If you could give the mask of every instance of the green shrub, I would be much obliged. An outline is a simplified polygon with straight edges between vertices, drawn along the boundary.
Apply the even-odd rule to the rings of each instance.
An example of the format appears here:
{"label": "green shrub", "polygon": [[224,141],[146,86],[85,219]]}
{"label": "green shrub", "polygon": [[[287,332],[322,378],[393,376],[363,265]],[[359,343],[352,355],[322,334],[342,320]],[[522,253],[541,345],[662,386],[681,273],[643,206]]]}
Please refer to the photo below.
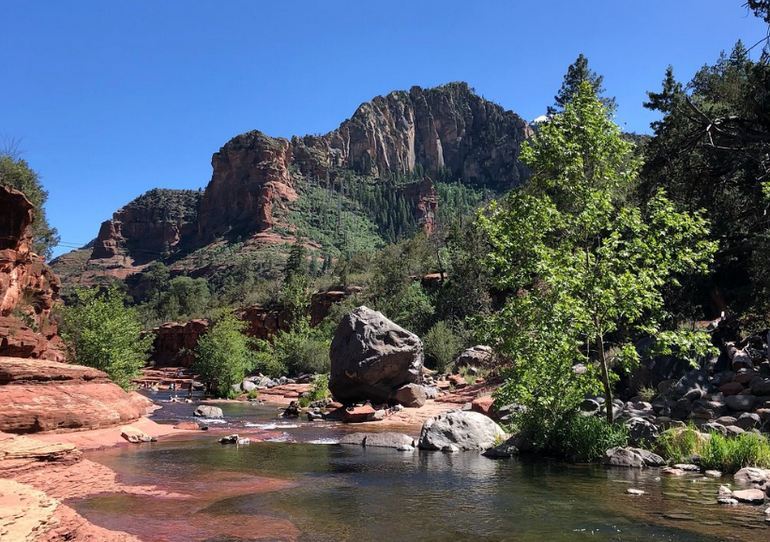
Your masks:
{"label": "green shrub", "polygon": [[439,372],[445,372],[463,348],[463,342],[446,322],[442,320],[433,325],[423,339],[424,349],[426,360],[431,364],[433,368]]}
{"label": "green shrub", "polygon": [[90,290],[82,289],[76,290],[74,303],[63,308],[61,333],[67,347],[71,361],[105,371],[113,381],[125,389],[132,387],[132,379],[136,377],[148,358],[148,354],[152,343],[152,334],[142,334],[142,326],[135,310],[124,305],[123,295],[118,289],[113,287],[102,293],[96,288]]}
{"label": "green shrub", "polygon": [[244,333],[245,323],[235,317],[231,312],[227,312],[215,320],[213,326],[198,339],[196,350],[196,358],[193,365],[193,369],[210,392],[222,397],[231,397],[233,393],[232,386],[241,382],[248,371],[253,368],[253,355],[250,349],[250,340]]}
{"label": "green shrub", "polygon": [[657,452],[666,459],[676,463],[689,461],[692,456],[699,453],[705,440],[702,435],[694,426],[690,426],[683,428],[671,428],[664,431],[658,438],[656,444]]}
{"label": "green shrub", "polygon": [[653,387],[646,386],[642,386],[638,391],[638,395],[645,401],[649,402],[653,400],[658,394],[657,390]]}
{"label": "green shrub", "polygon": [[310,373],[324,373],[328,371],[330,366],[329,355],[330,341],[318,330],[309,326],[305,321],[291,330],[280,332],[273,337],[272,342],[263,340],[257,342],[256,369],[265,374],[271,376],[295,375]]}
{"label": "green shrub", "polygon": [[313,383],[313,387],[310,393],[310,397],[311,401],[321,401],[330,397],[329,384],[329,374],[317,374]]}
{"label": "green shrub", "polygon": [[599,460],[609,448],[626,445],[628,441],[628,431],[626,425],[617,423],[613,424],[607,423],[605,419],[592,416],[588,417],[576,415],[557,425],[554,432],[546,437],[546,446],[544,451],[551,455],[571,461],[584,462],[593,462]]}
{"label": "green shrub", "polygon": [[702,466],[707,469],[715,469],[727,473],[733,473],[744,467],[753,467],[770,468],[770,440],[765,436],[752,433],[746,433],[729,438],[717,433],[712,433],[710,438],[704,443],[700,452]]}

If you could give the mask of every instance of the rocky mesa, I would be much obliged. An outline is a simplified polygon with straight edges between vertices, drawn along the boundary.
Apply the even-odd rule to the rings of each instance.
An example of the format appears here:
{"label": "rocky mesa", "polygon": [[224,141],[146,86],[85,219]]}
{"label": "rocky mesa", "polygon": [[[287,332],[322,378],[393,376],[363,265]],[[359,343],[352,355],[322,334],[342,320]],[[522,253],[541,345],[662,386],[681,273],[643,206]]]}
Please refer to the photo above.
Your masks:
{"label": "rocky mesa", "polygon": [[[310,135],[288,139],[271,137],[256,130],[234,137],[212,156],[212,178],[203,192],[186,190],[152,190],[126,205],[103,223],[85,264],[67,268],[73,259],[64,257],[54,262],[54,268],[64,276],[90,282],[102,275],[123,279],[153,260],[171,261],[222,238],[250,239],[261,244],[284,244],[293,241],[296,227],[290,214],[303,197],[302,188],[310,186],[324,187],[344,195],[351,193],[351,178],[364,179],[371,184],[382,184],[395,175],[412,181],[386,189],[399,191],[418,225],[430,233],[434,227],[439,202],[434,183],[436,179],[446,179],[500,192],[525,180],[528,171],[518,160],[521,143],[530,135],[530,126],[516,114],[476,94],[466,83],[452,83],[427,90],[416,86],[407,91],[395,91],[360,105],[351,118],[326,135]],[[192,263],[197,270],[205,264]]]}

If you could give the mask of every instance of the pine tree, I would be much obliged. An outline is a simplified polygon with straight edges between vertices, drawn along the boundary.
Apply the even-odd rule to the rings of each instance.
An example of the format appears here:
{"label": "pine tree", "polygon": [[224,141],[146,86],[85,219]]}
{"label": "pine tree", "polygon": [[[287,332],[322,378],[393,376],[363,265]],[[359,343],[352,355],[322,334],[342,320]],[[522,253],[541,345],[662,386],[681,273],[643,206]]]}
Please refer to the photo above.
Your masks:
{"label": "pine tree", "polygon": [[[588,82],[596,96],[598,96],[603,105],[611,112],[616,109],[615,98],[602,96],[605,90],[603,86],[603,77],[589,68],[587,56],[586,58],[581,52],[574,63],[569,66],[565,75],[560,89],[554,98],[557,109],[563,109],[572,99],[579,89],[582,82]],[[555,112],[555,108],[548,108],[551,113]]]}
{"label": "pine tree", "polygon": [[[682,84],[676,81],[673,72],[673,67],[669,64],[665,73],[661,91],[657,92],[647,91],[648,101],[643,103],[643,107],[647,109],[660,112],[666,115],[673,111],[677,98],[682,96],[684,91]],[[656,133],[662,125],[662,121],[654,121],[650,125]]]}

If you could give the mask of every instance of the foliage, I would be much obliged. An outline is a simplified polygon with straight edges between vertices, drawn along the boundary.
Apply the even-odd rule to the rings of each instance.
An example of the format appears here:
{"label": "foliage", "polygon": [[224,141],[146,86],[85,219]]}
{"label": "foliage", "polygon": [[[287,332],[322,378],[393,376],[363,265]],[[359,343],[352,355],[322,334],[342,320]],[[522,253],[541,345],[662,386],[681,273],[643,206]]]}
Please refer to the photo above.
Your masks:
{"label": "foliage", "polygon": [[282,331],[278,333],[270,340],[257,340],[256,369],[265,374],[272,376],[293,375],[323,373],[328,372],[330,363],[328,355],[331,341],[317,328],[311,328],[306,320],[302,320],[288,331]]}
{"label": "foliage", "polygon": [[135,310],[124,305],[124,298],[121,292],[113,287],[105,291],[77,289],[73,303],[63,308],[61,334],[66,344],[72,361],[105,371],[113,381],[125,389],[131,388],[132,382],[146,362],[152,342],[152,335],[142,333],[142,325]]}
{"label": "foliage", "polygon": [[431,298],[419,282],[413,281],[399,290],[390,298],[380,298],[377,308],[383,312],[386,316],[401,326],[415,333],[420,334],[424,333],[429,327],[435,311]]}
{"label": "foliage", "polygon": [[313,386],[310,393],[310,401],[321,401],[330,397],[329,384],[329,374],[324,373],[322,374],[317,374],[313,381]]}
{"label": "foliage", "polygon": [[244,333],[245,323],[235,317],[232,312],[226,311],[216,318],[211,328],[198,339],[193,369],[207,388],[208,392],[221,397],[229,397],[232,393],[232,386],[241,383],[244,377],[254,367],[253,354],[250,348],[250,340]]}
{"label": "foliage", "polygon": [[654,344],[652,350],[652,355],[667,356],[671,356],[688,361],[692,366],[696,366],[698,362],[710,356],[718,355],[719,351],[712,343],[709,335],[702,332],[691,330],[680,330],[673,331],[661,331],[656,335]]}
{"label": "foliage", "polygon": [[367,211],[349,195],[344,195],[341,191],[308,183],[300,184],[299,198],[289,216],[290,221],[297,226],[298,233],[321,244],[329,256],[364,251],[371,251],[383,245],[377,224],[373,222]]}
{"label": "foliage", "polygon": [[450,227],[457,224],[470,215],[485,201],[489,200],[491,196],[491,192],[487,189],[482,189],[469,186],[460,182],[436,182],[435,186],[438,196],[438,213],[437,220],[439,225],[444,228]]}
{"label": "foliage", "polygon": [[[715,315],[727,308],[737,313],[751,311],[767,323],[770,310],[770,278],[768,257],[770,245],[770,215],[762,202],[763,183],[770,176],[770,164],[767,160],[770,144],[770,66],[765,62],[753,62],[740,40],[729,55],[723,52],[714,64],[702,67],[687,85],[675,81],[672,68],[667,68],[661,91],[648,93],[650,98],[645,106],[662,114],[662,119],[653,122],[654,136],[647,146],[639,197],[645,199],[663,187],[677,205],[690,211],[705,209],[711,220],[713,237],[719,241],[719,249],[715,257],[714,272],[708,281],[688,279],[690,293],[682,301],[694,299]],[[674,307],[683,312],[690,308],[685,304],[684,308]]]}
{"label": "foliage", "polygon": [[693,425],[682,428],[671,428],[666,430],[660,434],[656,442],[656,449],[659,454],[666,459],[674,463],[690,462],[693,456],[699,454],[705,439]]}
{"label": "foliage", "polygon": [[436,307],[437,317],[448,320],[463,321],[472,317],[483,318],[492,311],[492,278],[489,270],[484,261],[490,248],[484,230],[474,223],[455,223],[448,231],[446,242],[446,270],[448,278],[442,284],[436,296]]}
{"label": "foliage", "polygon": [[464,343],[462,339],[457,334],[447,322],[442,320],[435,323],[423,337],[424,351],[427,363],[440,373],[445,372],[450,366],[456,357],[462,350]]}
{"label": "foliage", "polygon": [[718,433],[712,433],[709,439],[705,441],[700,451],[701,464],[704,468],[719,470],[725,473],[733,473],[744,467],[753,467],[770,468],[770,441],[766,436],[753,433],[744,433],[734,437],[726,437]]}
{"label": "foliage", "polygon": [[544,450],[547,454],[573,461],[582,462],[594,462],[600,459],[608,449],[617,446],[625,446],[628,441],[628,431],[626,426],[622,424],[606,424],[601,418],[590,416],[573,415],[572,417],[566,418],[557,427]]}
{"label": "foliage", "polygon": [[673,462],[683,462],[690,461],[693,456],[699,456],[701,460],[701,466],[706,469],[713,469],[728,473],[733,473],[744,467],[753,467],[770,468],[770,441],[766,436],[747,432],[734,437],[726,437],[719,433],[712,432],[707,435],[700,433],[693,425],[685,428],[672,428],[665,431],[659,436],[656,444],[658,452],[667,459]]}
{"label": "foliage", "polygon": [[[548,395],[573,397],[580,388],[572,364],[598,365],[607,402],[612,402],[612,365],[629,366],[639,359],[631,342],[636,334],[657,334],[664,319],[662,287],[676,282],[678,274],[705,270],[715,245],[706,239],[706,221],[699,214],[679,212],[660,190],[641,208],[625,200],[635,181],[638,167],[631,144],[624,140],[588,82],[583,82],[562,113],[553,116],[522,149],[522,157],[534,173],[527,188],[513,191],[502,206],[493,202],[479,220],[491,246],[488,262],[499,288],[513,293],[502,312],[490,318],[490,335],[499,345],[498,350],[512,357],[515,373],[533,372],[528,377],[514,376],[509,389],[516,401],[542,403]],[[542,379],[557,381],[545,387]]]}
{"label": "foliage", "polygon": [[49,194],[42,186],[37,173],[29,167],[26,161],[8,154],[0,153],[0,185],[11,187],[24,193],[34,207],[34,215],[32,225],[33,242],[35,251],[46,259],[50,258],[52,249],[58,244],[59,240],[57,230],[49,225],[44,207]]}
{"label": "foliage", "polygon": [[146,321],[151,322],[188,319],[205,315],[212,303],[212,298],[207,279],[201,278],[194,279],[184,275],[171,278],[169,269],[161,262],[153,262],[137,279],[135,298],[143,301],[140,309]]}

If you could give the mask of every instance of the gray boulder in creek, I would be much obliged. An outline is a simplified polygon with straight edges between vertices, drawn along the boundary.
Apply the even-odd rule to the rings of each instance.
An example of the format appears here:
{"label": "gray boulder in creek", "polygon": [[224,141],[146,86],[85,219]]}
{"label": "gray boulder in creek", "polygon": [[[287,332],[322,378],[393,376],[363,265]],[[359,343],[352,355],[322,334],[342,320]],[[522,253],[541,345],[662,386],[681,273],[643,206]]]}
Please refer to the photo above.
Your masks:
{"label": "gray boulder in creek", "polygon": [[194,410],[194,415],[198,417],[211,418],[223,418],[223,412],[221,408],[215,406],[205,405],[200,405]]}
{"label": "gray boulder in creek", "polygon": [[411,383],[419,384],[422,378],[423,354],[422,343],[418,336],[396,325],[379,312],[361,306],[344,316],[335,332],[330,349],[331,371],[329,389],[336,400],[348,404],[369,400],[379,404],[387,402],[398,388]]}
{"label": "gray boulder in creek", "polygon": [[502,428],[487,416],[473,411],[454,410],[442,413],[425,421],[422,428],[418,443],[418,448],[426,450],[476,450],[483,451],[493,447],[507,437]]}

